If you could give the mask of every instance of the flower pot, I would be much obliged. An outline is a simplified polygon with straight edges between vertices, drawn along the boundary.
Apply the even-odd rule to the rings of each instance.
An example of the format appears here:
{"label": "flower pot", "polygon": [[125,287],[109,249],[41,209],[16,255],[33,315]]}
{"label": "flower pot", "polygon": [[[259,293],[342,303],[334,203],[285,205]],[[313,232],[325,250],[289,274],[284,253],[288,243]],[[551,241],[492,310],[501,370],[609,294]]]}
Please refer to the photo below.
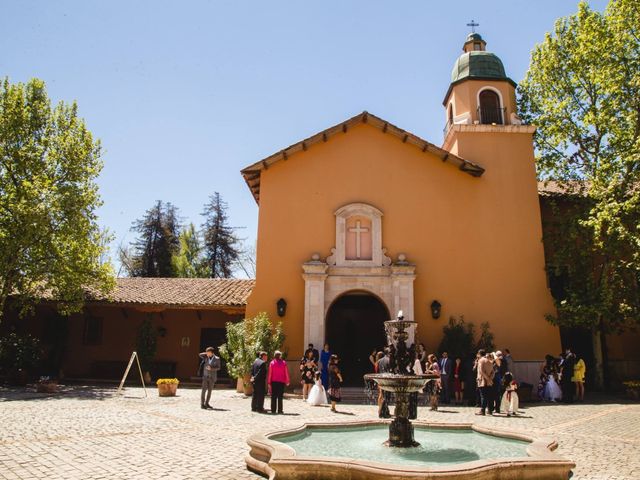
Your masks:
{"label": "flower pot", "polygon": [[159,396],[162,397],[166,397],[175,396],[177,391],[178,385],[179,384],[159,384],[158,386],[157,384]]}
{"label": "flower pot", "polygon": [[236,392],[239,393],[243,393],[244,391],[244,382],[242,378],[238,378],[237,381],[236,388]]}
{"label": "flower pot", "polygon": [[40,382],[36,384],[36,391],[39,393],[56,393],[58,390],[58,382],[56,381],[47,381],[45,382]]}
{"label": "flower pot", "polygon": [[250,381],[250,375],[245,375],[243,378],[243,391],[246,396],[251,396],[253,392],[253,386]]}

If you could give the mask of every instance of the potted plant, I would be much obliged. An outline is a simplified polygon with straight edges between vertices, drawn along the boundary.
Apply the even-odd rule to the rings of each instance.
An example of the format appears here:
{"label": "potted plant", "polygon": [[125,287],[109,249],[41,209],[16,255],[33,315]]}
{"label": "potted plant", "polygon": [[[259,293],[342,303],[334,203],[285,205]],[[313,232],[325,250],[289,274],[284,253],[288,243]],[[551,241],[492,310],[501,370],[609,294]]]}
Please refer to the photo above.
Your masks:
{"label": "potted plant", "polygon": [[150,383],[151,379],[150,370],[156,354],[157,346],[157,331],[153,326],[149,317],[141,323],[137,333],[136,346],[136,350],[143,372],[145,383]]}
{"label": "potted plant", "polygon": [[40,348],[40,343],[38,339],[28,334],[22,335],[13,332],[0,339],[0,369],[4,371],[10,383],[14,385],[18,385],[22,386],[26,385],[29,375],[35,368],[39,362],[41,353]]}
{"label": "potted plant", "polygon": [[640,381],[637,380],[633,381],[626,381],[622,383],[625,387],[628,398],[635,400],[640,400]]}
{"label": "potted plant", "polygon": [[164,397],[175,396],[177,391],[177,388],[179,384],[179,380],[176,378],[161,378],[157,380],[156,384],[158,388],[158,392],[160,397]]}
{"label": "potted plant", "polygon": [[56,393],[58,390],[58,381],[47,376],[41,376],[36,386],[36,391],[39,393]]}
{"label": "potted plant", "polygon": [[274,327],[266,313],[262,312],[256,316],[236,323],[228,322],[226,326],[227,334],[227,342],[220,347],[220,354],[227,364],[227,368],[230,375],[242,382],[242,387],[245,395],[252,395],[252,386],[249,381],[252,364],[260,351],[266,351],[270,357],[276,349],[280,349],[284,341],[285,336],[282,330],[282,323],[280,322]]}

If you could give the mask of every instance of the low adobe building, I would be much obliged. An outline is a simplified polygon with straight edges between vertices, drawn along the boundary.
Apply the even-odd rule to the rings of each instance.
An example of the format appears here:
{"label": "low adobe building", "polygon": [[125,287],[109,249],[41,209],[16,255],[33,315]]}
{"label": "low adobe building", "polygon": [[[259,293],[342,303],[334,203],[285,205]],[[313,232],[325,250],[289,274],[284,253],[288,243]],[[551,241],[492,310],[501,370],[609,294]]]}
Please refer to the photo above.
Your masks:
{"label": "low adobe building", "polygon": [[254,280],[222,279],[139,278],[118,278],[114,292],[108,297],[88,295],[83,311],[63,318],[57,311],[54,301],[43,301],[37,306],[33,316],[20,320],[14,311],[7,309],[2,326],[5,330],[13,328],[24,329],[41,339],[45,352],[45,370],[56,377],[61,369],[66,377],[97,378],[121,378],[136,344],[137,331],[144,320],[149,318],[158,335],[156,360],[151,372],[153,377],[175,377],[187,379],[196,375],[199,362],[198,353],[208,346],[217,347],[226,341],[226,323],[244,319],[246,300],[254,284]]}

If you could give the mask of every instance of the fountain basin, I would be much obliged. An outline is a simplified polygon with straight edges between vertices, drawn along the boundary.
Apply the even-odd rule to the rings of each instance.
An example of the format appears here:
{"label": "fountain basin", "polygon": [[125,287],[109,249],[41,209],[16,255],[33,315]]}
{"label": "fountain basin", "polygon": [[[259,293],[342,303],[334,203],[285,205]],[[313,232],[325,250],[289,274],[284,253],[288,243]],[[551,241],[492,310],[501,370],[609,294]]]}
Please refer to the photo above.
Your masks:
{"label": "fountain basin", "polygon": [[427,382],[438,377],[436,374],[409,375],[404,375],[389,373],[383,373],[379,374],[368,374],[364,376],[365,380],[374,380],[382,390],[395,393],[411,393],[420,391],[423,389]]}
{"label": "fountain basin", "polygon": [[391,478],[416,480],[439,479],[525,479],[566,480],[575,464],[553,453],[557,445],[555,441],[545,437],[536,438],[520,433],[492,429],[469,424],[413,422],[417,438],[421,445],[414,448],[390,448],[382,445],[387,433],[388,421],[367,421],[324,424],[307,424],[295,429],[251,436],[247,441],[251,449],[245,460],[248,468],[276,480],[295,479],[300,480],[339,479],[362,480]]}

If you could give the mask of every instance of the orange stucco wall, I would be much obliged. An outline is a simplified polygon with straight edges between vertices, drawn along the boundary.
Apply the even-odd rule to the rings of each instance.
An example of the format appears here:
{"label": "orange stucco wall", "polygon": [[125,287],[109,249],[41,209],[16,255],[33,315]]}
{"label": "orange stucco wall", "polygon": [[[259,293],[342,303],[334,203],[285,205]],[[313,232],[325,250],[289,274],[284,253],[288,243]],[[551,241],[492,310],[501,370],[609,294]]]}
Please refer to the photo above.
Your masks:
{"label": "orange stucco wall", "polygon": [[[489,320],[497,345],[509,348],[519,360],[541,359],[547,351],[558,351],[560,344],[558,331],[543,318],[554,309],[546,282],[538,200],[530,134],[472,134],[459,138],[455,146],[462,156],[486,167],[486,174],[476,179],[436,157],[366,124],[360,124],[347,132],[271,166],[262,172],[259,216],[256,284],[247,307],[247,316],[264,310],[276,319],[275,303],[282,296],[288,301],[287,315],[283,319],[290,355],[301,356],[303,349],[304,288],[301,266],[315,251],[326,257],[335,243],[335,210],[348,203],[363,201],[382,210],[382,244],[393,259],[401,252],[417,267],[414,287],[415,319],[419,322],[418,337],[431,351],[436,348],[441,338],[443,326],[450,315],[462,315],[477,325]],[[442,316],[438,321],[431,318],[429,305],[434,298],[442,302]]]}

